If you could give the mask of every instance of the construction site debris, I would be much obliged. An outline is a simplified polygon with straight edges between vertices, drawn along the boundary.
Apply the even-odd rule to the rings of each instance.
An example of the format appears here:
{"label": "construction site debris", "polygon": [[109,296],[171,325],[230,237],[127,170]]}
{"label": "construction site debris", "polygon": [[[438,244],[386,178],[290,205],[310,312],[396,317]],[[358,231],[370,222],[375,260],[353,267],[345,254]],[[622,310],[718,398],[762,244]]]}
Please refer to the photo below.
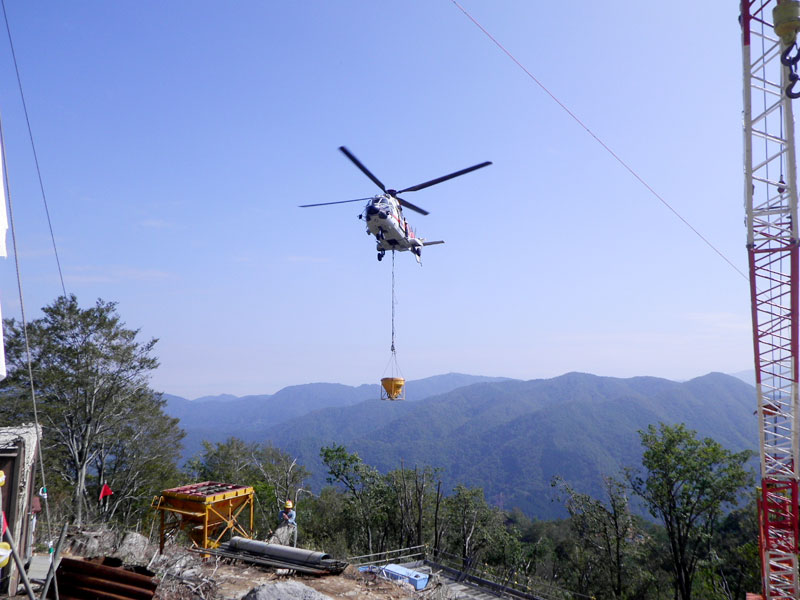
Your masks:
{"label": "construction site debris", "polygon": [[118,538],[115,532],[103,526],[97,526],[93,529],[85,528],[80,529],[70,528],[67,534],[67,538],[65,542],[65,553],[86,557],[94,557],[112,555],[115,551],[117,547]]}
{"label": "construction site debris", "polygon": [[[148,564],[149,572],[140,567],[132,567],[159,585],[150,596],[122,587],[123,595],[107,589],[91,597],[103,600],[216,600],[241,600],[250,592],[266,584],[263,594],[271,588],[278,596],[264,596],[271,599],[277,597],[292,600],[306,597],[289,595],[284,583],[295,582],[320,594],[308,598],[339,600],[450,600],[457,598],[485,598],[479,588],[456,582],[429,569],[422,561],[402,564],[417,571],[431,574],[428,584],[423,591],[416,591],[408,583],[389,581],[369,572],[363,573],[350,564],[338,576],[294,575],[299,569],[288,570],[246,561],[238,554],[233,561],[215,555],[215,550],[189,552],[187,548],[175,543],[168,543],[163,552],[158,552],[156,544],[149,544],[143,549],[143,555],[152,557]],[[73,531],[70,538],[76,547],[85,547],[88,539],[98,540],[98,545],[111,548],[114,555],[92,561],[76,561],[83,567],[77,573],[92,577],[85,570],[85,566],[92,564],[114,569],[115,574],[125,573],[116,566],[132,555],[127,550],[132,546],[136,547],[144,540],[136,535],[125,534],[121,537],[109,531],[96,527],[89,531]],[[282,547],[279,552],[300,553],[307,559],[325,561],[327,555],[306,550]],[[66,593],[59,577],[59,591],[61,600],[74,597]],[[129,585],[115,577],[111,582]],[[136,573],[128,568],[127,575],[135,577]],[[257,559],[270,559],[264,556],[253,555]],[[141,564],[141,560],[137,557],[133,562]],[[291,586],[295,591],[303,588]],[[88,596],[73,596],[80,599]]]}
{"label": "construction site debris", "polygon": [[121,560],[124,564],[143,565],[147,565],[150,556],[148,551],[149,545],[148,539],[144,536],[135,532],[127,532],[124,536],[119,546],[113,556]]}
{"label": "construction site debris", "polygon": [[297,581],[283,581],[272,584],[264,584],[252,590],[245,596],[243,600],[332,600],[330,596],[325,595]]}

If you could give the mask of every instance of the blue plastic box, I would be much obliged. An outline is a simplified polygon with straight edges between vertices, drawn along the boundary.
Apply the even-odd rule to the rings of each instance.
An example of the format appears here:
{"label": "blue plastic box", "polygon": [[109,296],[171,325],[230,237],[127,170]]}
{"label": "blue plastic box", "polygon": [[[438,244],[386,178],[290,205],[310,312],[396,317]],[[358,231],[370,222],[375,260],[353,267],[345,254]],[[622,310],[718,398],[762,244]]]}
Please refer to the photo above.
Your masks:
{"label": "blue plastic box", "polygon": [[417,591],[424,589],[428,583],[429,575],[415,571],[399,565],[393,564],[385,565],[382,570],[388,578],[405,581],[412,585]]}

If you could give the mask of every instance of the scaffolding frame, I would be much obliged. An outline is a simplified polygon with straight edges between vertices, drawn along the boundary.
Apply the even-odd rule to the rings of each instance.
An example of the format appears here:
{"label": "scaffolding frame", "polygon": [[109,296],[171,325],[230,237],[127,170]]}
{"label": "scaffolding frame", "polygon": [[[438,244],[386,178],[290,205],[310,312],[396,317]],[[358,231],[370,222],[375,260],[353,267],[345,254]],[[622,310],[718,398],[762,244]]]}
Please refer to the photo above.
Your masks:
{"label": "scaffolding frame", "polygon": [[[207,481],[164,490],[161,495],[154,498],[151,507],[160,513],[160,549],[162,553],[168,536],[182,529],[187,533],[194,547],[205,549],[218,547],[226,533],[251,538],[253,534],[254,512],[254,487]],[[249,516],[249,527],[245,527],[238,518],[246,509]]]}

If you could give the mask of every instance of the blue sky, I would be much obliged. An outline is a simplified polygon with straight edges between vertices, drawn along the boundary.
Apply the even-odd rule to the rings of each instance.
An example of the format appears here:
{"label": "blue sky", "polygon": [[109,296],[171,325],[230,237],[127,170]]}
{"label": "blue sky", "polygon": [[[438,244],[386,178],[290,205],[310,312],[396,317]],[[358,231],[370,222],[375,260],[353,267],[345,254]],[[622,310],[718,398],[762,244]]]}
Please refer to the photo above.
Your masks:
{"label": "blue sky", "polygon": [[[613,376],[655,375],[674,379],[753,368],[748,283],[632,177],[467,18],[451,0],[253,2],[7,2],[7,9],[68,293],[88,306],[97,298],[116,301],[125,323],[159,340],[155,388],[183,396],[271,393],[284,386],[315,381],[370,384],[382,377],[390,356],[391,261],[378,262],[355,203],[303,210],[296,205],[370,196],[378,190],[336,148],[345,144],[389,187],[402,188],[490,159],[493,166],[406,197],[431,212],[429,217],[408,213],[421,236],[447,241],[425,251],[421,269],[408,253],[397,255],[397,357],[403,376],[414,379],[451,371],[529,379],[580,371]],[[642,3],[580,1],[569,4],[507,0],[459,0],[461,4],[532,73],[742,271],[746,271],[742,168],[740,36],[736,3]],[[61,292],[7,39],[0,35],[0,94],[27,312],[32,316]],[[0,296],[5,316],[19,316],[14,262],[7,260],[0,273]]]}

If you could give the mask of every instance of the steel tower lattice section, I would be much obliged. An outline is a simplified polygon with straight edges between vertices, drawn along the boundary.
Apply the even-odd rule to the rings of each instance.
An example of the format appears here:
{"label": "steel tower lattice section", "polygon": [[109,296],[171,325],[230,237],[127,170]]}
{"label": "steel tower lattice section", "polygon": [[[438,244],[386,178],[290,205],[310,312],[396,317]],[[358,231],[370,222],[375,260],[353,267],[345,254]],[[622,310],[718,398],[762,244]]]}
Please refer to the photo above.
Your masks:
{"label": "steel tower lattice section", "polygon": [[798,584],[798,340],[797,336],[798,288],[797,189],[794,126],[791,100],[786,92],[791,85],[789,67],[782,63],[781,55],[795,40],[780,27],[781,37],[775,32],[775,20],[782,21],[781,11],[795,0],[741,0],[740,15],[742,30],[744,86],[744,187],[753,325],[762,487],[759,500],[760,540],[763,591],[765,599],[797,599],[800,595]]}

